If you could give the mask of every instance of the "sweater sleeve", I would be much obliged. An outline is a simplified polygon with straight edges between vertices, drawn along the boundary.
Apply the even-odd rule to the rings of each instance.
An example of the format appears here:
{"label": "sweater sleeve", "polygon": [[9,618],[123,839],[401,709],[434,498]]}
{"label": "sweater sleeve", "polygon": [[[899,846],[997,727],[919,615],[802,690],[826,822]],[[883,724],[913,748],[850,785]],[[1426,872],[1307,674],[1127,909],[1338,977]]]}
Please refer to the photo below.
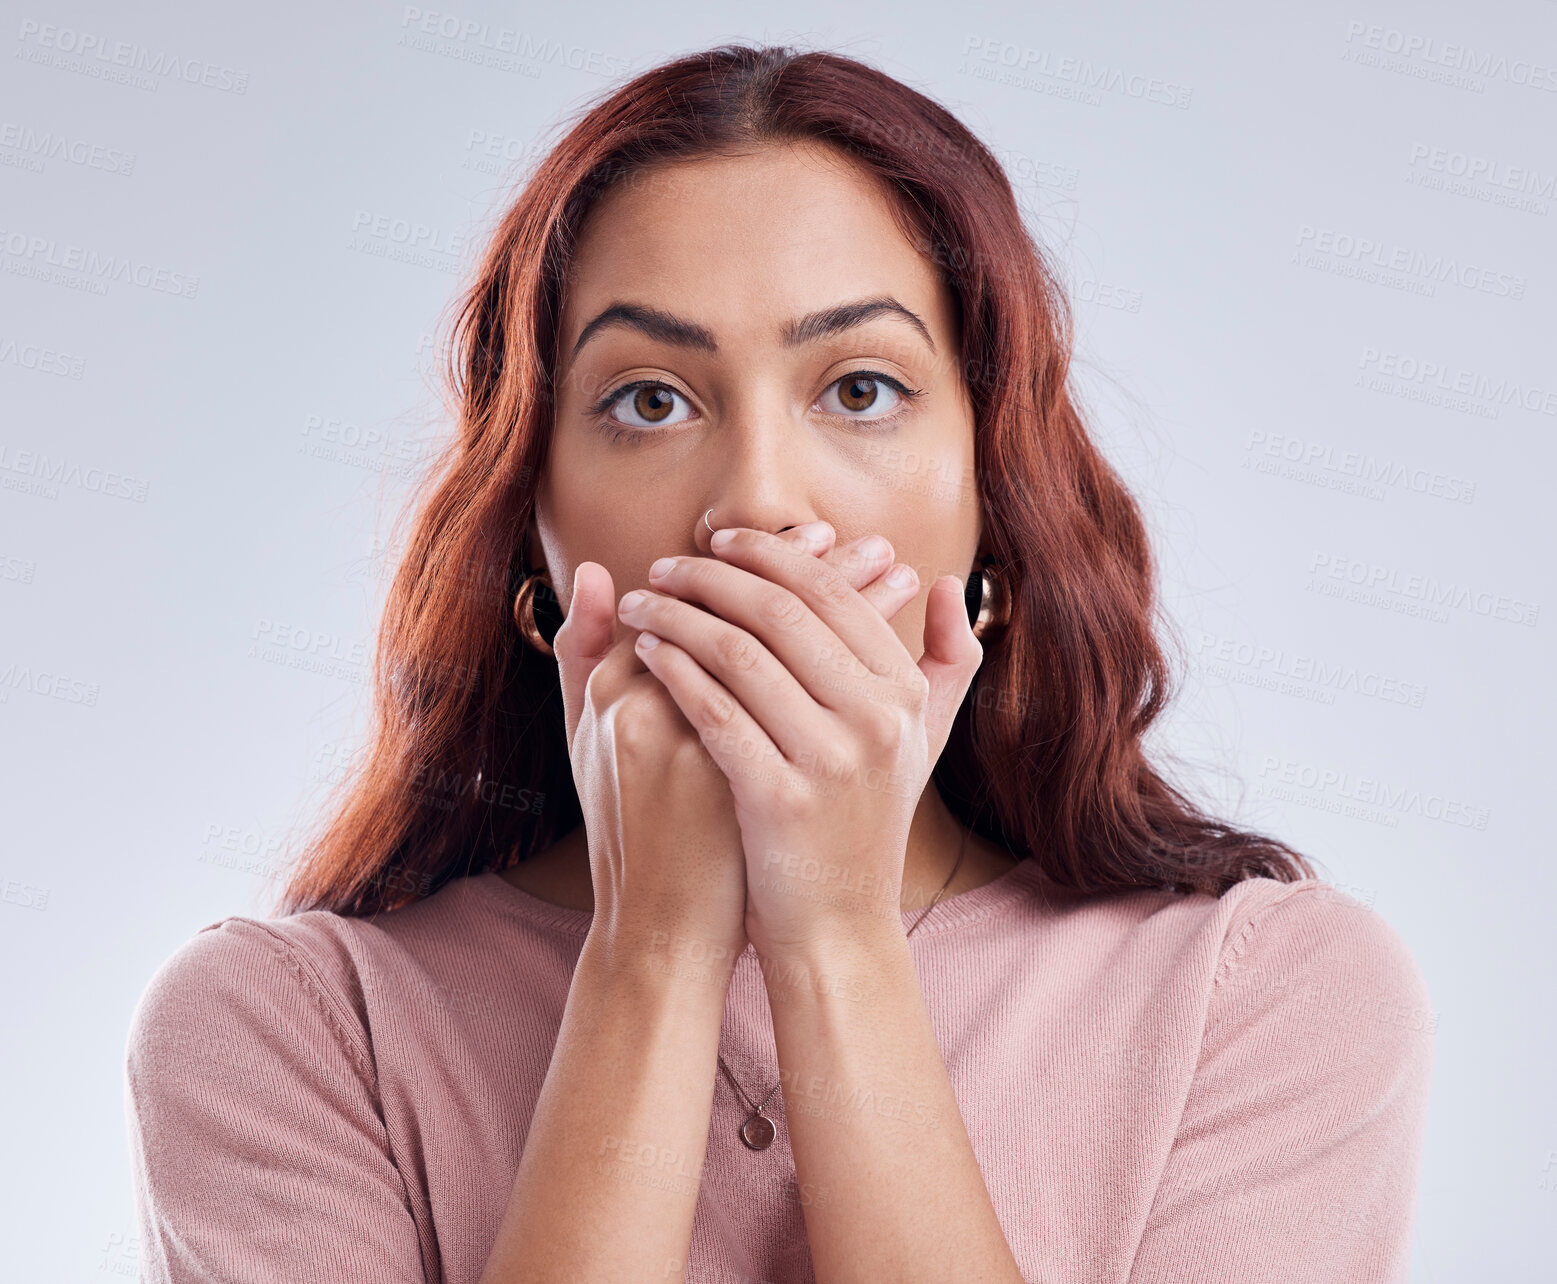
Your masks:
{"label": "sweater sleeve", "polygon": [[272,1284],[301,1280],[426,1284],[418,1234],[376,1099],[370,1051],[344,1000],[327,992],[317,972],[279,933],[256,920],[230,917],[197,933],[159,967],[136,1006],[127,1043],[125,1090],[143,1284],[221,1281],[225,1284]]}
{"label": "sweater sleeve", "polygon": [[1129,1278],[1130,1284],[1285,1284],[1393,1282],[1408,1279],[1414,1211],[1436,1024],[1423,976],[1403,940],[1384,919],[1366,906],[1319,882],[1286,885],[1232,929],[1215,976],[1199,1061]]}

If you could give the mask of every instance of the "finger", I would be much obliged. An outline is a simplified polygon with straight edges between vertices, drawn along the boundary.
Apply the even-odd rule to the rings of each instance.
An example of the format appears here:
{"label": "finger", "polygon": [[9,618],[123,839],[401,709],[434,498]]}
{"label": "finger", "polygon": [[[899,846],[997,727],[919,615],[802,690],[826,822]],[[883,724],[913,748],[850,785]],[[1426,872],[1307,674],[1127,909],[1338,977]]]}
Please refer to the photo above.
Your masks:
{"label": "finger", "polygon": [[917,597],[920,587],[920,579],[914,568],[904,563],[896,563],[889,554],[883,559],[884,571],[858,590],[862,598],[886,620],[892,620],[906,605]]}
{"label": "finger", "polygon": [[836,530],[831,524],[824,521],[817,521],[793,527],[777,533],[776,538],[783,540],[802,550],[817,556],[831,555],[836,543]]}
{"label": "finger", "polygon": [[969,622],[964,583],[953,574],[939,577],[931,586],[926,609],[924,638],[925,648],[918,666],[930,682],[925,711],[925,724],[933,762],[944,748],[953,720],[982,661],[983,649]]}
{"label": "finger", "polygon": [[[625,624],[661,638],[661,645],[674,644],[740,703],[749,718],[764,730],[766,738],[788,758],[819,743],[829,730],[819,717],[823,712],[802,678],[751,633],[734,623],[675,596],[643,590],[624,595],[617,612]],[[685,560],[720,569],[705,558]]]}
{"label": "finger", "polygon": [[[817,707],[850,715],[867,696],[873,676],[799,594],[742,568],[709,558],[669,558],[651,568],[650,584],[663,593],[641,604],[647,618],[623,616],[630,624],[651,629],[683,646],[738,697],[788,754],[802,737],[815,744]],[[768,698],[786,690],[774,667],[788,674],[810,708],[788,713]],[[854,595],[858,609],[890,632],[890,626],[864,604],[834,569],[807,557],[799,558],[815,572],[831,576],[841,592]],[[756,678],[740,676],[737,668],[752,668]],[[912,670],[912,660],[904,650],[903,662]],[[915,683],[922,686],[920,675],[912,674]]]}
{"label": "finger", "polygon": [[639,632],[634,647],[649,671],[659,679],[697,735],[711,758],[732,783],[737,775],[761,776],[784,764],[781,750],[731,692],[711,676],[695,658],[679,646],[651,632]]}
{"label": "finger", "polygon": [[614,583],[609,571],[598,563],[586,561],[576,566],[571,599],[565,619],[555,634],[552,644],[559,668],[561,689],[564,705],[567,743],[571,747],[584,704],[586,687],[590,676],[610,651],[616,631]]}
{"label": "finger", "polygon": [[[919,584],[917,573],[905,566],[897,579],[886,578],[895,567],[890,544],[873,540],[868,536],[859,537],[841,546],[832,547],[836,533],[829,523],[818,521],[780,533],[779,538],[792,542],[835,568],[884,619],[890,620],[918,594]],[[800,533],[818,531],[816,540]],[[820,536],[824,530],[827,534],[825,541]],[[818,548],[823,541],[830,547]]]}
{"label": "finger", "polygon": [[[828,628],[804,598],[789,589],[739,567],[704,558],[667,559],[651,569],[651,583],[666,590],[662,595],[633,600],[634,613],[622,615],[627,622],[668,637],[689,652],[737,697],[792,759],[797,749],[817,744],[817,737],[833,735],[838,719],[856,720],[865,709],[888,705],[917,709],[924,699],[926,682],[892,627],[840,579],[838,591],[855,597],[855,608],[890,635],[898,663],[870,668]],[[812,567],[836,578],[837,572],[804,558]],[[811,697],[792,704],[795,695]]]}
{"label": "finger", "polygon": [[[729,539],[713,550],[719,564],[737,567],[799,597],[840,645],[874,674],[887,674],[911,662],[895,632],[879,612],[871,609],[834,566],[803,556],[765,532],[740,527],[728,529]],[[734,581],[705,575],[699,578],[727,594],[735,592]],[[779,610],[781,604],[769,593],[758,598],[771,613]],[[877,535],[866,539],[881,539],[889,557],[891,544]],[[723,615],[722,605],[709,604]],[[804,633],[803,621],[796,628]],[[761,630],[752,630],[767,640]]]}
{"label": "finger", "polygon": [[906,604],[917,596],[919,585],[917,574],[907,570],[897,581],[885,582],[885,576],[894,565],[890,544],[872,541],[869,536],[861,536],[841,546],[836,545],[836,529],[826,521],[819,520],[778,532],[776,537],[836,568],[853,587],[886,619],[892,619]]}

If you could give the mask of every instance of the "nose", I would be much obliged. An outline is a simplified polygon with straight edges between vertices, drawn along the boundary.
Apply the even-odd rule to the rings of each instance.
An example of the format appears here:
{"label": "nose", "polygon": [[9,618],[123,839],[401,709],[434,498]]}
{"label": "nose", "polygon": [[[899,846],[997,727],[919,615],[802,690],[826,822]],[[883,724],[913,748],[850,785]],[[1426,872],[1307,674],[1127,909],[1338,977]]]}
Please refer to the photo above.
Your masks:
{"label": "nose", "polygon": [[739,512],[737,505],[725,503],[706,509],[696,520],[695,544],[701,552],[711,555],[710,541],[714,532],[724,527],[741,527],[767,531],[778,534],[819,519],[811,515],[798,516],[781,524],[759,517],[736,516],[727,518],[722,514]]}
{"label": "nose", "polygon": [[[702,523],[703,529],[710,537],[723,526],[742,525],[750,526],[750,523],[730,522],[721,522],[717,524],[713,522],[712,515],[714,510],[710,508],[704,512]],[[780,528],[777,533],[782,533],[805,523],[795,522]]]}
{"label": "nose", "polygon": [[708,490],[695,521],[697,548],[711,554],[709,542],[713,531],[725,527],[746,527],[776,534],[819,518],[811,501],[812,481],[804,450],[797,442],[800,427],[779,416],[767,415],[758,423],[748,419],[732,421],[713,446],[722,457],[717,465],[717,484]]}

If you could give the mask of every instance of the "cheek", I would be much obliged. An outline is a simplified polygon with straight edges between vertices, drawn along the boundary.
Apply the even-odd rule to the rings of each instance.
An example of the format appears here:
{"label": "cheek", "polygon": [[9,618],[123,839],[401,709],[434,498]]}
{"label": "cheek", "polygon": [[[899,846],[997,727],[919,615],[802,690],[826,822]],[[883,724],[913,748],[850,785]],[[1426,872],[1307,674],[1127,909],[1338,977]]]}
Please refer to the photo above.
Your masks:
{"label": "cheek", "polygon": [[[632,589],[649,587],[648,568],[660,555],[696,553],[693,524],[673,518],[681,509],[668,487],[652,487],[648,497],[642,484],[621,485],[600,477],[598,469],[576,468],[570,472],[559,466],[558,473],[571,479],[565,483],[554,480],[547,489],[539,523],[546,561],[565,615],[571,608],[573,576],[578,565],[587,560],[605,568],[610,575],[616,599]],[[589,479],[574,485],[576,478]]]}

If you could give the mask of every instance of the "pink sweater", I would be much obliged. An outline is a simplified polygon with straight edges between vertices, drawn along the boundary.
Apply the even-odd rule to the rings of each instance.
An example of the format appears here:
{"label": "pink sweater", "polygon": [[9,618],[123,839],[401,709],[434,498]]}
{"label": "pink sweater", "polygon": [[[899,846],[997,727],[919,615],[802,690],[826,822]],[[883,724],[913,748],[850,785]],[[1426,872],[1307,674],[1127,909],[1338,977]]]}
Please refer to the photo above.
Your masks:
{"label": "pink sweater", "polygon": [[[994,881],[938,904],[909,942],[957,1100],[999,1220],[1027,1281],[1244,1284],[1406,1280],[1436,1019],[1418,966],[1397,933],[1377,913],[1321,882],[1244,881],[1219,899],[1148,891],[1110,897],[1045,896],[1035,865],[1026,861]],[[126,1089],[144,1281],[475,1283],[506,1206],[591,913],[552,906],[487,873],[454,882],[427,899],[369,922],[317,911],[269,921],[234,915],[201,929],[161,966],[140,998],[128,1040]],[[827,1193],[797,1188],[781,1092],[768,1105],[778,1136],[767,1151],[750,1152],[736,1134],[747,1112],[719,1073],[685,1280],[730,1283],[813,1281],[802,1205]],[[779,1081],[763,974],[749,948],[730,982],[720,1048],[749,1093]],[[842,1109],[892,1109],[864,1099]]]}

